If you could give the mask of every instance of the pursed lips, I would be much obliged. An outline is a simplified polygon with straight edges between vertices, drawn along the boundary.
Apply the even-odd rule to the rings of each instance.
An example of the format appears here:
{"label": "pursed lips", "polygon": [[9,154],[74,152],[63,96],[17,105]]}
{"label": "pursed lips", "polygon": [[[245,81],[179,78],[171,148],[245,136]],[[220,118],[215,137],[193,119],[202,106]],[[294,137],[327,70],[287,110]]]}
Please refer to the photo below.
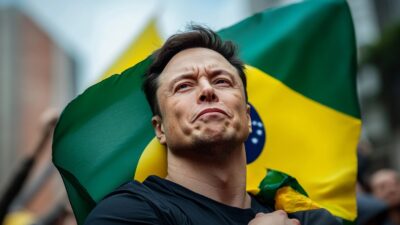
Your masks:
{"label": "pursed lips", "polygon": [[194,118],[192,122],[196,121],[198,118],[205,114],[209,113],[213,113],[215,112],[223,114],[229,117],[231,117],[227,112],[219,108],[209,108],[205,109],[199,112]]}

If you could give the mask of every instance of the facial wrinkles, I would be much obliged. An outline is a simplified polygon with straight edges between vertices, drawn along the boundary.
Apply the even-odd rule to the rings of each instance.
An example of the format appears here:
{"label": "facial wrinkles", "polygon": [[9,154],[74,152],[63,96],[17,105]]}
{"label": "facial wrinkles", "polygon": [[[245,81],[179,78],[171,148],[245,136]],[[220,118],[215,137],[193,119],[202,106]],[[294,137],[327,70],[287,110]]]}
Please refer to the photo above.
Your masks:
{"label": "facial wrinkles", "polygon": [[[199,77],[205,77],[198,79],[208,88],[212,88],[214,93],[222,99],[224,99],[222,96],[228,94],[233,96],[237,99],[241,99],[237,102],[241,103],[245,101],[242,95],[244,95],[244,90],[240,84],[239,78],[235,78],[231,71],[221,68],[219,70],[218,65],[214,64],[209,64],[211,65],[206,66],[204,70],[205,70],[205,75]],[[212,83],[214,78],[218,79],[218,77],[227,77],[232,82],[230,87],[228,89],[222,88],[221,91],[218,87],[214,87]],[[210,103],[210,107],[216,106],[217,107],[222,107],[228,115],[228,117],[233,117],[233,112],[229,108],[225,107],[223,100],[215,103],[213,102]],[[243,110],[242,105],[246,110],[246,104],[236,104],[234,111],[238,112]],[[234,89],[243,90],[239,92],[232,90]]]}
{"label": "facial wrinkles", "polygon": [[[193,131],[191,127],[195,129],[202,129],[201,123],[190,125],[191,119],[200,111],[206,108],[214,107],[222,109],[231,117],[235,119],[231,121],[228,120],[222,123],[227,127],[231,124],[235,129],[239,130],[244,125],[240,120],[247,115],[240,112],[247,111],[244,96],[244,89],[241,83],[240,78],[235,67],[214,55],[206,55],[209,53],[203,53],[201,57],[192,57],[196,54],[191,54],[192,59],[188,60],[184,57],[173,58],[164,70],[159,80],[161,85],[157,93],[160,105],[160,110],[163,117],[165,128],[170,129],[174,129],[177,133],[181,132],[187,135]],[[213,88],[214,94],[222,98],[217,102],[205,102],[209,105],[192,104],[198,100],[199,92],[204,87],[209,88]],[[185,92],[176,94],[174,91],[175,83],[180,81],[181,78],[190,80],[195,86],[194,91]],[[212,78],[221,75],[230,77],[233,85],[227,89],[221,89],[212,85]],[[232,100],[232,98],[236,99],[233,104],[231,101],[228,108],[225,104],[225,97]],[[175,124],[178,120],[180,125]],[[171,117],[171,121],[167,120]]]}
{"label": "facial wrinkles", "polygon": [[[163,73],[167,71],[164,77],[171,77],[173,78],[163,80],[172,85],[176,82],[171,82],[171,79],[179,78],[179,76],[186,75],[190,75],[197,76],[204,73],[209,76],[213,76],[217,72],[230,76],[232,81],[235,88],[241,88],[244,94],[244,87],[237,82],[240,77],[239,77],[237,69],[226,60],[223,56],[220,55],[210,54],[215,51],[209,50],[201,55],[194,55],[191,53],[197,49],[195,48],[191,49],[188,49],[181,52],[174,56],[164,69]],[[191,55],[193,58],[181,57],[178,56],[182,54]],[[236,77],[232,74],[237,74],[236,80],[234,77]],[[203,56],[206,55],[206,57]]]}
{"label": "facial wrinkles", "polygon": [[[196,94],[196,101],[202,95],[216,95],[217,100],[215,101],[211,100],[207,100],[203,101],[198,112],[193,115],[190,121],[193,122],[198,118],[200,113],[204,110],[208,108],[212,108],[224,111],[220,113],[224,113],[227,117],[232,118],[234,113],[225,105],[223,100],[219,100],[223,95],[227,94],[226,91],[229,91],[230,88],[234,88],[236,82],[232,76],[228,74],[222,76],[228,76],[230,82],[232,86],[226,87],[228,89],[221,91],[213,85],[213,80],[214,78],[218,79],[219,74],[216,74],[216,71],[207,68],[214,67],[212,64],[211,66],[205,66],[205,68],[198,68],[198,74],[196,74],[198,82],[198,90]],[[199,72],[203,70],[205,72]],[[232,94],[231,92],[228,94]],[[224,72],[227,73],[229,72]]]}
{"label": "facial wrinkles", "polygon": [[[202,93],[200,92],[209,91],[216,95],[220,97],[225,94],[233,95],[237,98],[241,98],[240,94],[232,93],[226,93],[226,91],[220,91],[216,89],[213,85],[211,80],[213,75],[210,75],[210,72],[208,72],[202,68],[197,67],[193,67],[193,72],[192,76],[194,81],[196,84],[191,93],[184,93],[183,96],[179,96],[180,99],[174,99],[174,93],[170,94],[172,108],[181,108],[186,106],[179,104],[184,104],[188,102],[188,101],[192,102],[197,100]],[[175,112],[176,118],[180,119],[183,116],[187,116],[186,121],[190,123],[194,123],[198,120],[200,120],[199,115],[203,110],[213,108],[222,110],[228,118],[232,118],[233,114],[232,109],[226,106],[223,101],[219,101],[215,102],[211,101],[205,101],[204,103],[196,106],[192,108],[191,113],[186,115],[182,115],[179,110]],[[185,134],[190,134],[190,129],[182,129]],[[194,129],[199,129],[201,128],[200,124],[195,125]],[[242,107],[235,107],[235,110],[240,110]],[[182,101],[181,102],[182,98],[188,98],[186,101]],[[229,120],[224,123],[226,126],[229,124]],[[203,90],[205,89],[212,89],[210,90]],[[207,122],[208,121],[202,121]]]}

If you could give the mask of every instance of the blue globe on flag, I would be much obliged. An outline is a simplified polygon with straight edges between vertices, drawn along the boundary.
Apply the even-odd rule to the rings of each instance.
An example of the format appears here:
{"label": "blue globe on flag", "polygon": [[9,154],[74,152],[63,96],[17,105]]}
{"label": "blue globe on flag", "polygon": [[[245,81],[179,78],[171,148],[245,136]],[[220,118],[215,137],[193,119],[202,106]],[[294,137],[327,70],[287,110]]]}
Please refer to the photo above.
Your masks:
{"label": "blue globe on flag", "polygon": [[246,140],[245,145],[247,160],[247,164],[248,164],[256,160],[263,150],[266,139],[266,134],[264,124],[263,124],[261,119],[254,107],[249,103],[250,107],[250,112],[252,127],[252,131],[249,135],[248,139]]}

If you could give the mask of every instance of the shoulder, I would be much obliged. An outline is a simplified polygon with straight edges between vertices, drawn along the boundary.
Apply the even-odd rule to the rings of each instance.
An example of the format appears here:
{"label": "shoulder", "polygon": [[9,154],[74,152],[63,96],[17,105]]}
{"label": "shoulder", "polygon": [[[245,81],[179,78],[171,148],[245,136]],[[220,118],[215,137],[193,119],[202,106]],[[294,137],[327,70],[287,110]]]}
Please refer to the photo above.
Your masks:
{"label": "shoulder", "polygon": [[317,225],[321,224],[328,225],[340,225],[342,224],[339,219],[334,216],[329,212],[325,209],[320,208],[322,209],[317,209],[302,211],[296,212],[289,215],[291,218],[295,218],[299,219],[302,225]]}
{"label": "shoulder", "polygon": [[111,225],[136,223],[145,224],[160,224],[159,219],[160,218],[155,207],[151,203],[151,197],[153,194],[149,188],[138,182],[132,181],[123,185],[108,195],[100,202],[96,206],[91,212],[85,222],[86,225],[97,224],[109,224]]}

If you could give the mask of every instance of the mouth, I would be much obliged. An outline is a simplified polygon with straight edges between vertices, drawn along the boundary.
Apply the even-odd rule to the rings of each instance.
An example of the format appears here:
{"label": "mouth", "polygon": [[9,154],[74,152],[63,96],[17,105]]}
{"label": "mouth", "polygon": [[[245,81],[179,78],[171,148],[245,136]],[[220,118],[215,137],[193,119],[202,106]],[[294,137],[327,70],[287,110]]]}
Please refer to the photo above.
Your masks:
{"label": "mouth", "polygon": [[206,109],[205,109],[201,111],[197,114],[193,120],[193,122],[197,120],[200,117],[205,114],[210,113],[220,113],[225,115],[229,117],[229,114],[225,111],[221,109],[217,108],[208,108]]}

